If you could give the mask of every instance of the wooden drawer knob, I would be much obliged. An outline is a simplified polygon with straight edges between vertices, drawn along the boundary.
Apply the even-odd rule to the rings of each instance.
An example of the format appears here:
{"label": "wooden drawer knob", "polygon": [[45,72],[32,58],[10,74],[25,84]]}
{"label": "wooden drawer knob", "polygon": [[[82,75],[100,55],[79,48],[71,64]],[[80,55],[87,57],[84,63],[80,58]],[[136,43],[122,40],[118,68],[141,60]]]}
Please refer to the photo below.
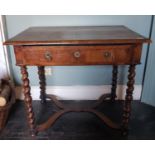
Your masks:
{"label": "wooden drawer knob", "polygon": [[111,53],[107,51],[108,52],[104,52],[104,57],[107,58],[111,57]]}
{"label": "wooden drawer knob", "polygon": [[52,59],[52,53],[48,51],[44,53],[46,54],[44,56],[47,61],[51,61]]}
{"label": "wooden drawer knob", "polygon": [[74,52],[74,56],[75,58],[79,58],[81,55],[79,51],[75,51],[77,52]]}

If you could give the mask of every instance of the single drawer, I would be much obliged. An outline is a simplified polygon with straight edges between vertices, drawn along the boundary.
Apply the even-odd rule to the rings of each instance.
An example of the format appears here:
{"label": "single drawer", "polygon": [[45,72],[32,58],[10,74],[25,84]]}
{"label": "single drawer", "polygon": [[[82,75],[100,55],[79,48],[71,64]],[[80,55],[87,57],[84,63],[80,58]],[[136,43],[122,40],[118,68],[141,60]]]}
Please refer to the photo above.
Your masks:
{"label": "single drawer", "polygon": [[122,64],[127,64],[136,63],[134,64],[140,63],[141,49],[142,45],[102,45],[104,46],[98,45],[94,45],[96,46],[15,46],[15,53],[16,57],[17,65],[36,65],[41,66],[39,65],[50,66],[50,65],[54,66],[81,65],[99,65]]}

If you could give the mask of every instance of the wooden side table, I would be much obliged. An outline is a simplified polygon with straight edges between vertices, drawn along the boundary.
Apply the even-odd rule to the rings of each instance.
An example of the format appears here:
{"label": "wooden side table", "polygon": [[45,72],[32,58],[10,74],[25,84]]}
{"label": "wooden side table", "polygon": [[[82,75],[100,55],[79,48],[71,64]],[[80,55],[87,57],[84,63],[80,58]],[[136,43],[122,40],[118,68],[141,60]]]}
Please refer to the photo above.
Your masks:
{"label": "wooden side table", "polygon": [[[31,135],[35,136],[37,132],[42,131],[48,128],[61,116],[65,113],[70,112],[90,112],[94,114],[100,118],[106,124],[110,127],[116,129],[122,129],[124,135],[128,134],[127,133],[128,126],[131,110],[131,103],[133,99],[132,95],[134,88],[135,69],[136,65],[140,63],[141,54],[142,48],[142,43],[149,43],[150,40],[132,31],[124,26],[99,26],[91,27],[32,27],[27,29],[11,39],[8,40],[3,44],[8,45],[13,45],[16,58],[16,64],[20,66],[21,70],[23,85],[23,90],[25,97],[25,103],[27,115],[28,124],[31,131]],[[44,66],[77,66],[79,65],[113,65],[113,72],[111,93],[102,95],[96,103],[90,107],[84,108],[71,106],[66,108],[61,102],[56,99],[56,96],[52,95],[46,95],[45,88],[45,75]],[[117,124],[109,118],[95,109],[99,104],[103,103],[106,98],[114,102],[116,98],[117,77],[118,69],[118,65],[129,65],[129,71],[126,94],[123,111],[122,122],[123,123]],[[38,125],[35,123],[35,119],[33,110],[32,105],[32,100],[30,92],[29,78],[28,77],[27,66],[38,66],[38,73],[40,81],[40,97],[42,105],[46,102],[46,98],[50,98],[53,102],[60,110],[52,115],[45,123]]]}

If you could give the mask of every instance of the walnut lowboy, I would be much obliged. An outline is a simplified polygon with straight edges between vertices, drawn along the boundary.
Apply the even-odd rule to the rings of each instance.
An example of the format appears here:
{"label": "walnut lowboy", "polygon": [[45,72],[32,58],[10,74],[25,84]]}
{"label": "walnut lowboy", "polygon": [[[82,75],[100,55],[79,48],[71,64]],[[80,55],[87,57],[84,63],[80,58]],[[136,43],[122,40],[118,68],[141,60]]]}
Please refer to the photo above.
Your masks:
{"label": "walnut lowboy", "polygon": [[[13,45],[16,59],[16,64],[21,67],[21,71],[23,84],[23,90],[25,98],[25,103],[27,114],[27,118],[32,137],[38,132],[45,130],[51,126],[61,116],[66,113],[71,112],[89,112],[94,114],[100,118],[105,124],[114,129],[119,129],[123,135],[127,135],[129,119],[130,119],[131,107],[131,103],[133,99],[132,95],[134,88],[135,68],[137,64],[140,64],[142,46],[145,42],[149,43],[150,40],[123,26],[101,26],[97,27],[33,27],[26,30],[9,40],[4,43],[6,45]],[[74,105],[65,107],[54,95],[47,95],[45,89],[46,84],[45,79],[45,75],[44,66],[78,66],[80,65],[113,65],[112,80],[112,84],[111,93],[102,95],[97,102],[88,107],[77,107]],[[123,107],[123,111],[122,122],[118,124],[114,122],[109,118],[102,113],[96,110],[96,108],[99,104],[103,104],[105,100],[109,100],[114,103],[116,99],[117,78],[118,70],[118,65],[129,65],[129,72],[127,86],[126,95]],[[41,103],[46,106],[46,98],[51,99],[56,106],[60,109],[52,115],[47,121],[39,125],[37,125],[35,121],[34,114],[32,106],[32,100],[30,92],[29,78],[28,77],[27,66],[38,66],[38,73],[40,81],[40,95]]]}

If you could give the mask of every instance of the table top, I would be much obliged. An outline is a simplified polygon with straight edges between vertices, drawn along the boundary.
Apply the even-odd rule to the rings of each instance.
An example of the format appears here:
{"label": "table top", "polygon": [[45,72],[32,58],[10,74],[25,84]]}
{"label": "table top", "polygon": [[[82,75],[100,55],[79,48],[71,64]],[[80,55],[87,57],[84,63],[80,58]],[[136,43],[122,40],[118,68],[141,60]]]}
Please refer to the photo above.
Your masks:
{"label": "table top", "polygon": [[150,40],[124,26],[78,26],[80,27],[75,26],[73,27],[31,27],[20,33],[14,37],[8,40],[3,44],[6,45],[46,45],[50,44],[63,45],[70,44],[68,45],[79,44],[108,44],[114,44],[135,43],[139,43],[150,42]]}

